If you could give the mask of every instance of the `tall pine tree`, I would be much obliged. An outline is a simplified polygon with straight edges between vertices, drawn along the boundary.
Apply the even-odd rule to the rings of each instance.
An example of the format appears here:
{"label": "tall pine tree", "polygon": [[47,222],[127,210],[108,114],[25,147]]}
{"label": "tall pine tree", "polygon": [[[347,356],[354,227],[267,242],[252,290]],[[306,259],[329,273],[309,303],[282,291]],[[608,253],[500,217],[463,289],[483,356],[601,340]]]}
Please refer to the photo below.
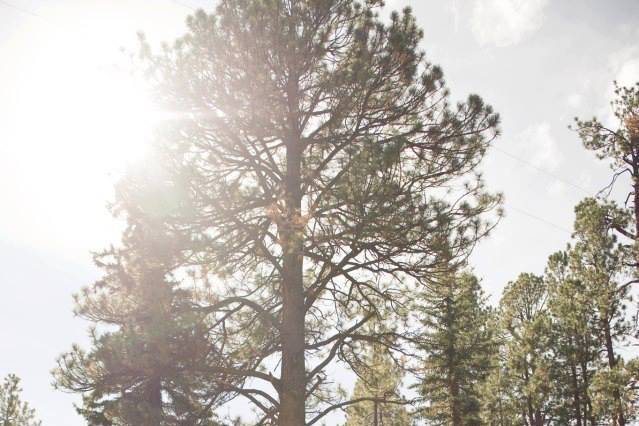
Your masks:
{"label": "tall pine tree", "polygon": [[[391,310],[411,299],[403,284],[411,280],[425,280],[444,262],[460,263],[490,227],[482,216],[498,204],[500,198],[486,193],[480,178],[473,175],[461,183],[476,167],[497,132],[498,116],[476,95],[451,106],[441,69],[429,63],[418,47],[423,34],[409,8],[385,21],[378,17],[383,1],[323,0],[221,0],[214,14],[199,12],[188,20],[189,33],[157,56],[145,49],[150,76],[156,84],[158,97],[168,110],[177,111],[180,118],[165,129],[158,144],[169,207],[162,216],[166,226],[192,243],[183,257],[200,268],[200,279],[215,282],[216,300],[196,309],[209,315],[211,341],[226,365],[206,365],[213,381],[218,373],[234,375],[244,386],[234,391],[262,411],[259,421],[291,426],[314,424],[346,403],[332,392],[325,368],[337,361],[350,364],[359,340],[372,340],[361,331],[383,306]],[[139,185],[135,176],[124,181],[133,193]],[[252,358],[250,364],[236,359],[238,354]]]}
{"label": "tall pine tree", "polygon": [[432,282],[422,296],[422,302],[419,307],[423,330],[421,349],[425,355],[423,370],[423,377],[417,388],[426,404],[422,410],[423,416],[429,424],[463,426],[480,424],[480,386],[488,375],[494,350],[494,341],[489,321],[491,313],[487,307],[477,278],[469,273],[446,273],[442,279]]}
{"label": "tall pine tree", "polygon": [[[624,244],[620,243],[612,232],[611,223],[616,223],[625,226],[629,221],[628,214],[611,203],[603,203],[591,198],[582,201],[575,209],[576,216],[575,225],[575,240],[572,259],[576,276],[582,285],[582,289],[590,298],[589,303],[593,307],[595,316],[594,331],[598,339],[600,352],[604,354],[604,364],[609,374],[615,375],[620,365],[620,356],[617,346],[624,342],[630,333],[630,325],[627,317],[626,306],[630,296],[629,288],[633,281],[629,277],[632,252]],[[613,412],[611,420],[614,425],[624,426],[628,420],[623,400],[622,386],[608,386],[609,400],[614,401],[615,408],[609,411]]]}
{"label": "tall pine tree", "polygon": [[558,252],[550,256],[544,278],[548,286],[549,298],[549,307],[553,322],[552,330],[555,371],[553,380],[561,390],[562,411],[560,415],[565,423],[578,426],[598,424],[591,398],[590,386],[598,365],[600,349],[598,341],[596,312],[593,306],[591,296],[584,282],[580,281],[575,269],[573,248],[569,246],[566,251]]}

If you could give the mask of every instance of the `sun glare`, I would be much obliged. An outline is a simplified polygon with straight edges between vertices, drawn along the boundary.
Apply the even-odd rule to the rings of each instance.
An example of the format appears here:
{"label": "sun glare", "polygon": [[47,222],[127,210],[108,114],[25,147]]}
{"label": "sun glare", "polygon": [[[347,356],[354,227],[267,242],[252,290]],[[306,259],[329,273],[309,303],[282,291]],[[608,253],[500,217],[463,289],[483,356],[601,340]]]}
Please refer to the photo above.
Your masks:
{"label": "sun glare", "polygon": [[[14,37],[13,46],[17,60],[9,77],[13,82],[10,92],[3,94],[10,98],[13,108],[5,116],[8,139],[0,150],[10,161],[15,176],[20,177],[19,185],[6,188],[5,193],[15,196],[15,203],[24,206],[24,217],[17,217],[21,221],[38,220],[32,212],[47,209],[58,230],[71,223],[81,229],[76,236],[94,241],[95,230],[88,230],[102,227],[95,211],[99,208],[106,217],[105,203],[112,198],[113,183],[128,165],[142,158],[161,115],[149,100],[143,83],[131,75],[131,65],[126,54],[120,51],[120,46],[135,47],[135,32],[126,27],[126,37],[114,38],[113,23],[98,20],[87,23],[76,31],[65,28],[65,19],[52,19],[46,23],[38,22],[47,31],[22,33]],[[69,233],[57,235],[53,238],[69,238]],[[41,225],[32,227],[36,235]],[[28,198],[27,193],[39,195]]]}

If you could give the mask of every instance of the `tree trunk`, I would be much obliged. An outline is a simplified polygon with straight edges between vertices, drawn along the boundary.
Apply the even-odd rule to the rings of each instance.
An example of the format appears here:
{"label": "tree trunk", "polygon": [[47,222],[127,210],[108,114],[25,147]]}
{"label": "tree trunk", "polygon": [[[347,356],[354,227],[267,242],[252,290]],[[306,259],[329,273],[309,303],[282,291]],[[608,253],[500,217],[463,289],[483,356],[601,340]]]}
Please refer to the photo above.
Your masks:
{"label": "tree trunk", "polygon": [[573,389],[573,401],[575,416],[576,426],[582,426],[581,400],[579,383],[577,369],[574,361],[570,361],[571,365],[571,374]]}
{"label": "tree trunk", "polygon": [[461,415],[458,405],[458,398],[459,394],[457,384],[454,377],[450,377],[449,380],[449,385],[450,411],[452,426],[463,426],[462,422]]}
{"label": "tree trunk", "polygon": [[143,426],[155,426],[160,425],[163,417],[162,396],[162,390],[161,379],[158,377],[152,377],[146,384],[145,394],[146,404],[145,411],[143,414]]}
{"label": "tree trunk", "polygon": [[[528,396],[526,396],[527,408],[527,423],[531,426],[536,426],[536,422],[534,414],[534,409],[531,398]],[[530,381],[528,367],[529,369],[528,363],[524,361],[524,382],[527,386]]]}
{"label": "tree trunk", "polygon": [[[635,267],[639,273],[639,159],[637,159],[633,156],[632,176],[633,180],[632,189],[633,187],[633,202],[634,206],[633,210],[635,223],[634,238],[635,261],[636,263]],[[639,138],[634,139],[638,139],[633,142],[639,142]]]}
{"label": "tree trunk", "polygon": [[290,134],[286,143],[286,170],[285,193],[286,216],[281,227],[280,235],[283,252],[282,301],[282,325],[281,329],[282,355],[279,426],[303,426],[305,422],[306,377],[304,352],[305,346],[305,304],[303,281],[303,233],[304,229],[301,219],[301,179],[302,141],[300,140],[297,119],[298,112],[297,93],[297,80],[290,76],[288,91],[289,115],[288,121]]}
{"label": "tree trunk", "polygon": [[[580,363],[582,379],[583,383],[583,387],[586,391],[584,392],[583,415],[584,423],[589,421],[591,426],[596,426],[596,420],[594,417],[592,409],[592,403],[589,396],[587,391],[590,386],[590,382],[588,372],[588,367],[587,362],[582,358]],[[583,347],[588,347],[587,342]]]}
{"label": "tree trunk", "polygon": [[378,415],[378,402],[376,398],[374,401],[374,410],[373,414],[374,414],[373,422],[373,426],[379,426]]}
{"label": "tree trunk", "polygon": [[[606,349],[609,367],[611,369],[615,368],[616,364],[616,358],[614,354],[614,350],[610,328],[607,320],[604,325],[605,339]],[[616,403],[616,409],[617,413],[615,416],[614,422],[615,426],[625,426],[626,423],[622,405],[621,396],[618,388],[613,389],[613,397]]]}
{"label": "tree trunk", "polygon": [[[633,188],[634,196],[634,208],[635,230],[635,239],[639,241],[639,170],[635,171]],[[639,260],[637,261],[638,265],[639,265]],[[639,253],[637,256],[639,257]]]}

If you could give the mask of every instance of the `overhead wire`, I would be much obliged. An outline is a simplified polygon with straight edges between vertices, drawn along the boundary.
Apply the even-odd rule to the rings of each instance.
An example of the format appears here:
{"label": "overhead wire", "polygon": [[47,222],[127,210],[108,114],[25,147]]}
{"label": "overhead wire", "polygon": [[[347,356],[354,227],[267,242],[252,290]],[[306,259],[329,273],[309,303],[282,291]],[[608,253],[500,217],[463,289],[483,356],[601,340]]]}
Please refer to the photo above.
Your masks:
{"label": "overhead wire", "polygon": [[41,18],[42,16],[38,14],[35,12],[29,10],[22,7],[6,1],[4,0],[0,0],[0,4],[5,6],[6,7],[16,10],[28,15]]}

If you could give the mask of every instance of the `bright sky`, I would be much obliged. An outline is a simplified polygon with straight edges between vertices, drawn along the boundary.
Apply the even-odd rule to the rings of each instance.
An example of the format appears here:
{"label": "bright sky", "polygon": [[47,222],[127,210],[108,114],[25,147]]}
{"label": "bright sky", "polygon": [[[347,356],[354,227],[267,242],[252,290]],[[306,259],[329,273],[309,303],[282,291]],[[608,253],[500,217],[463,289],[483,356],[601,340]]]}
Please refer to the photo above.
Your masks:
{"label": "bright sky", "polygon": [[[0,0],[0,193],[3,201],[0,210],[0,338],[4,346],[0,354],[0,377],[11,371],[22,377],[25,396],[37,410],[46,426],[78,426],[84,423],[71,406],[76,398],[51,390],[49,373],[57,355],[85,338],[86,324],[72,316],[72,294],[98,276],[88,254],[118,239],[118,227],[104,208],[112,195],[111,184],[120,169],[142,151],[154,119],[141,93],[122,69],[128,62],[120,47],[135,49],[137,31],[144,31],[152,41],[171,40],[182,32],[185,15],[194,7],[210,7],[212,0],[159,0],[151,3],[141,0]],[[609,169],[582,148],[575,134],[567,129],[573,117],[608,116],[613,79],[629,84],[639,79],[639,3],[635,0],[447,0],[390,0],[390,8],[411,4],[425,33],[424,47],[430,60],[442,66],[455,98],[477,92],[503,116],[503,134],[482,166],[490,189],[505,192],[507,215],[492,236],[477,249],[472,262],[488,293],[496,299],[504,285],[522,271],[542,273],[547,256],[566,245],[572,226],[574,205],[584,196],[593,194],[608,183]]]}

